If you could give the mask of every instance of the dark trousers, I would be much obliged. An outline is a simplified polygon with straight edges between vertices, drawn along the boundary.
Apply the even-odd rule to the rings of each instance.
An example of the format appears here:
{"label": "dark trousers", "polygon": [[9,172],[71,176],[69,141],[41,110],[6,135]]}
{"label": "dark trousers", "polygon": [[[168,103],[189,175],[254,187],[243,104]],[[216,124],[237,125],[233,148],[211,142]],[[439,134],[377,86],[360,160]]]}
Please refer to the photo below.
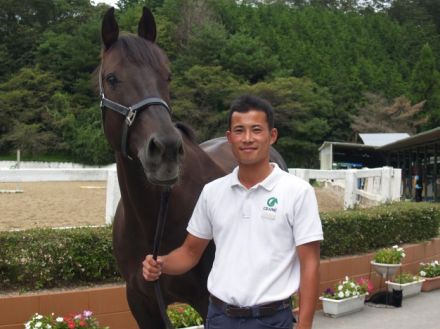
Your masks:
{"label": "dark trousers", "polygon": [[205,329],[292,329],[295,321],[290,307],[279,311],[272,316],[262,317],[236,318],[227,316],[221,309],[211,303],[210,302],[209,306]]}

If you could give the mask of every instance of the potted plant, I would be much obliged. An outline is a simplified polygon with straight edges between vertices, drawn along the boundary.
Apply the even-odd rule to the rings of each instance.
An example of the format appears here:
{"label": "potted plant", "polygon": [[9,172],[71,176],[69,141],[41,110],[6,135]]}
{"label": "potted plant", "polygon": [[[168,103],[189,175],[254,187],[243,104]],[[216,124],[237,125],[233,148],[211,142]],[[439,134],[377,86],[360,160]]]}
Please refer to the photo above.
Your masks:
{"label": "potted plant", "polygon": [[199,314],[198,314],[196,310],[189,305],[185,304],[172,304],[167,310],[168,315],[172,323],[175,328],[198,329],[203,329],[203,321]]}
{"label": "potted plant", "polygon": [[403,248],[402,248],[397,245],[392,246],[394,247],[388,248],[384,248],[377,251],[371,263],[376,271],[380,274],[385,278],[387,278],[394,275],[400,267],[402,259],[406,256]]}
{"label": "potted plant", "polygon": [[417,294],[421,292],[422,284],[425,280],[418,276],[409,273],[403,272],[395,277],[392,281],[386,281],[388,287],[388,291],[392,292],[393,289],[398,290],[402,290],[402,297],[409,297]]}
{"label": "potted plant", "polygon": [[421,263],[419,273],[421,277],[425,278],[425,280],[422,286],[422,291],[426,291],[425,292],[440,288],[440,265],[439,261],[436,260],[429,263]]}
{"label": "potted plant", "polygon": [[91,311],[86,310],[81,313],[73,315],[62,317],[54,317],[53,313],[49,315],[42,315],[35,313],[29,321],[25,323],[25,329],[49,329],[47,328],[56,329],[110,329],[107,327],[100,327],[93,314]]}
{"label": "potted plant", "polygon": [[372,288],[371,283],[366,279],[361,279],[356,282],[346,276],[344,281],[340,282],[334,289],[330,288],[326,289],[320,299],[323,304],[323,313],[332,317],[337,317],[341,316],[362,310],[365,301],[365,297]]}

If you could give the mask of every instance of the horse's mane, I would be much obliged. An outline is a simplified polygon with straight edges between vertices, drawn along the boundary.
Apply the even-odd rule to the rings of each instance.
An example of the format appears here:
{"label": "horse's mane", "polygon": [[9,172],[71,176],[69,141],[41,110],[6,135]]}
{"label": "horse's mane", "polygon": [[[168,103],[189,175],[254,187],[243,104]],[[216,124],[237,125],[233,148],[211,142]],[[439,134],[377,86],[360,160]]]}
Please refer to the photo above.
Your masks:
{"label": "horse's mane", "polygon": [[191,127],[186,124],[182,122],[176,122],[175,125],[179,130],[180,131],[192,142],[197,143],[197,139],[196,135],[194,131]]}

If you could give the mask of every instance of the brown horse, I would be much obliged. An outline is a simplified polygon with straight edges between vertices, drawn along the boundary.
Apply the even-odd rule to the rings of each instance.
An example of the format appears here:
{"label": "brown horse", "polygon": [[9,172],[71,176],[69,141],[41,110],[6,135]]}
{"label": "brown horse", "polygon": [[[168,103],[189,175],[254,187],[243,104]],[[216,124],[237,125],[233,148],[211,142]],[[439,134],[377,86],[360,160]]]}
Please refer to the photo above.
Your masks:
{"label": "brown horse", "polygon": [[[113,227],[113,239],[114,253],[123,277],[127,284],[127,298],[132,313],[141,329],[157,329],[164,328],[154,293],[153,284],[144,280],[141,273],[142,262],[146,255],[152,252],[161,195],[164,186],[172,186],[169,209],[163,238],[159,254],[165,254],[181,245],[186,235],[186,226],[201,190],[206,183],[227,173],[236,165],[229,147],[224,139],[207,143],[208,154],[197,144],[190,129],[183,125],[173,123],[169,106],[169,64],[165,54],[155,43],[156,27],[153,15],[145,7],[138,28],[138,36],[128,34],[119,36],[119,30],[112,7],[105,15],[102,22],[102,33],[103,47],[99,78],[105,136],[115,152],[121,197],[115,216]],[[188,273],[178,276],[162,276],[160,282],[166,305],[175,302],[184,302],[193,306],[205,318],[207,313],[208,295],[206,283],[214,255],[214,245],[210,244],[199,264]],[[278,158],[274,160],[284,165],[278,153],[274,153]]]}

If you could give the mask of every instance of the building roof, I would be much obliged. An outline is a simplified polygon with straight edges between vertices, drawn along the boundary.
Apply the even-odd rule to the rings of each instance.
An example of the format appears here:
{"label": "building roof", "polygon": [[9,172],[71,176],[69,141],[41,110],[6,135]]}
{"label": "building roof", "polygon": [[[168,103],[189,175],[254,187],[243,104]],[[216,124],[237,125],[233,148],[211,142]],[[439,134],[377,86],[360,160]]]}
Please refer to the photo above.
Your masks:
{"label": "building roof", "polygon": [[409,137],[411,136],[407,133],[360,133],[359,135],[361,139],[365,145],[376,146],[383,146]]}
{"label": "building roof", "polygon": [[387,151],[406,148],[415,147],[419,145],[426,144],[434,142],[438,142],[440,139],[440,127],[427,131],[418,134],[404,139],[393,142],[378,148],[380,150]]}

